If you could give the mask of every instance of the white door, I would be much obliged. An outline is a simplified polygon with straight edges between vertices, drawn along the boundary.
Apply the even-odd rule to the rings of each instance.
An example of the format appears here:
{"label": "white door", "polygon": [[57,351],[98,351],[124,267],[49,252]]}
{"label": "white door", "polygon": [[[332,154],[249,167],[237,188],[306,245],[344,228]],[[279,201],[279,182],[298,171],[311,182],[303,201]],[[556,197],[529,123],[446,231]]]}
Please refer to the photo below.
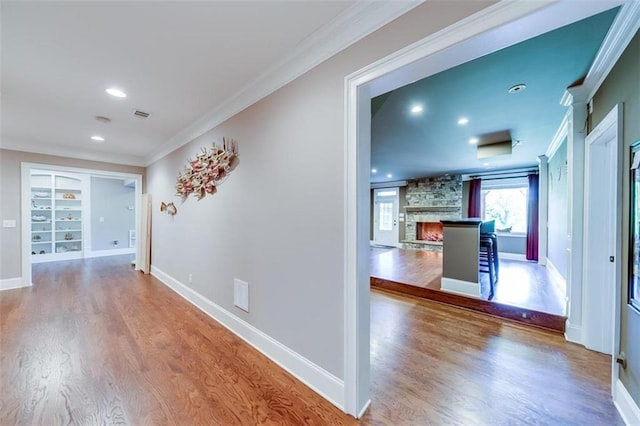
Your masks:
{"label": "white door", "polygon": [[399,188],[380,188],[374,190],[374,243],[379,245],[390,246],[397,246],[399,241],[398,215],[399,197]]}
{"label": "white door", "polygon": [[620,281],[618,271],[620,253],[617,249],[620,230],[620,221],[618,217],[619,190],[618,153],[618,132],[617,109],[613,110],[586,138],[585,179],[584,264],[583,270],[584,284],[583,295],[583,343],[587,348],[611,355],[614,349],[614,324],[615,306],[619,292]]}

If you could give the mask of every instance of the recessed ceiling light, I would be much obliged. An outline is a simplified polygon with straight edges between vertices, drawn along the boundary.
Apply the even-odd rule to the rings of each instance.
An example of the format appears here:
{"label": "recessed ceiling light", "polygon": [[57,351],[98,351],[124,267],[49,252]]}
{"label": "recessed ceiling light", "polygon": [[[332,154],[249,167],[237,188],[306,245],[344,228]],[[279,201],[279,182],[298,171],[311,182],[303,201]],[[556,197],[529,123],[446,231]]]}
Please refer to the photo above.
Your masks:
{"label": "recessed ceiling light", "polygon": [[115,97],[123,98],[127,96],[122,90],[115,88],[109,88],[105,90],[106,92],[107,93]]}
{"label": "recessed ceiling light", "polygon": [[91,137],[92,140],[101,142],[105,140],[103,137],[96,135],[92,136]]}
{"label": "recessed ceiling light", "polygon": [[479,141],[479,139],[475,137],[473,137],[469,139],[469,144],[474,144],[474,145],[478,143]]}
{"label": "recessed ceiling light", "polygon": [[371,171],[371,173],[375,174],[376,172],[377,174],[377,169],[376,168],[372,168]]}
{"label": "recessed ceiling light", "polygon": [[389,174],[386,175],[387,178],[392,178],[393,176],[393,175],[389,173]]}
{"label": "recessed ceiling light", "polygon": [[418,114],[422,112],[423,111],[423,107],[420,105],[414,105],[411,109],[411,113],[416,114]]}
{"label": "recessed ceiling light", "polygon": [[457,124],[462,126],[468,124],[469,121],[468,118],[464,117],[462,117],[458,120]]}
{"label": "recessed ceiling light", "polygon": [[508,93],[512,94],[515,93],[520,92],[526,89],[526,84],[516,84],[508,89]]}
{"label": "recessed ceiling light", "polygon": [[488,167],[489,165],[489,163],[485,163],[487,162],[483,163],[483,166]]}

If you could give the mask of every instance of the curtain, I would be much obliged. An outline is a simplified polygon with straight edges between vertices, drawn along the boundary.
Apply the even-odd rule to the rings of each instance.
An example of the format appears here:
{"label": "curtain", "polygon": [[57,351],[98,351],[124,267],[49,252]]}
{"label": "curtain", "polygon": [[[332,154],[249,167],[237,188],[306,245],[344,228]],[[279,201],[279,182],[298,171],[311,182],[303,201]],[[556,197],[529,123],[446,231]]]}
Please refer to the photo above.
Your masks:
{"label": "curtain", "polygon": [[468,218],[482,218],[481,203],[481,178],[475,178],[470,180],[469,200],[468,211]]}
{"label": "curtain", "polygon": [[537,174],[528,174],[528,191],[527,214],[526,256],[526,260],[538,261],[539,219],[539,206],[539,178]]}

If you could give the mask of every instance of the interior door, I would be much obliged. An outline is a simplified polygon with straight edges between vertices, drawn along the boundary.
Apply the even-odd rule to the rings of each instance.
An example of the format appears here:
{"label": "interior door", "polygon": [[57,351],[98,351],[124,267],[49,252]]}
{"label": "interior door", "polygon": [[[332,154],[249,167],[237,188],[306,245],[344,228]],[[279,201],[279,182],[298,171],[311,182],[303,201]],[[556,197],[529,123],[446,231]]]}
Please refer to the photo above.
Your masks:
{"label": "interior door", "polygon": [[374,190],[374,243],[379,245],[390,246],[397,246],[399,241],[398,215],[399,197],[399,188],[379,188]]}
{"label": "interior door", "polygon": [[607,354],[612,354],[614,349],[614,317],[616,297],[620,290],[620,284],[617,272],[619,259],[616,250],[620,228],[617,209],[618,191],[618,143],[617,122],[613,114],[611,119],[602,121],[586,138],[585,208],[583,313],[584,317],[583,342],[587,348]]}

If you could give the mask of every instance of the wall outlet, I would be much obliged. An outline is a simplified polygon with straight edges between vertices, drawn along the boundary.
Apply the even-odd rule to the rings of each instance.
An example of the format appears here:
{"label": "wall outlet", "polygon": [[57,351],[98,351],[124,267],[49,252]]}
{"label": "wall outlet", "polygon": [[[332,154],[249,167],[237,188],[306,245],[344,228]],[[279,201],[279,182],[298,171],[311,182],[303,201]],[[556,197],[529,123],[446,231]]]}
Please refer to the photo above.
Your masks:
{"label": "wall outlet", "polygon": [[193,277],[191,273],[189,273],[188,276],[188,281],[191,285]]}
{"label": "wall outlet", "polygon": [[234,279],[234,305],[239,308],[245,311],[245,312],[249,312],[249,285],[248,283],[238,279]]}

